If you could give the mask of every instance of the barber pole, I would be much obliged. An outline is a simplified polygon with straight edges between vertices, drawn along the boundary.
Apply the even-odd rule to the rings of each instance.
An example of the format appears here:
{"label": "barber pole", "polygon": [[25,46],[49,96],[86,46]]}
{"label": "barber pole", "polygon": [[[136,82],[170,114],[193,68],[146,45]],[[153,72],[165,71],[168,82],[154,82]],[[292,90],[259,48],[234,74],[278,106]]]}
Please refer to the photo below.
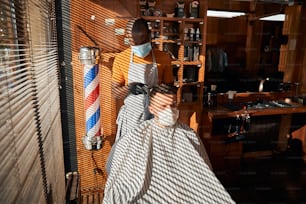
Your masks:
{"label": "barber pole", "polygon": [[91,150],[96,150],[101,149],[102,140],[101,135],[100,101],[99,82],[99,68],[98,64],[100,53],[99,49],[95,47],[82,47],[80,50],[80,60],[82,64],[84,64],[84,97],[84,103],[86,119],[86,134],[83,138],[83,143],[86,149]]}
{"label": "barber pole", "polygon": [[100,118],[100,113],[99,92],[99,72],[98,65],[96,64],[94,65],[84,65],[84,80],[85,98],[84,96],[85,101],[86,121],[86,130],[87,136],[91,138],[94,137],[99,136],[101,135]]}

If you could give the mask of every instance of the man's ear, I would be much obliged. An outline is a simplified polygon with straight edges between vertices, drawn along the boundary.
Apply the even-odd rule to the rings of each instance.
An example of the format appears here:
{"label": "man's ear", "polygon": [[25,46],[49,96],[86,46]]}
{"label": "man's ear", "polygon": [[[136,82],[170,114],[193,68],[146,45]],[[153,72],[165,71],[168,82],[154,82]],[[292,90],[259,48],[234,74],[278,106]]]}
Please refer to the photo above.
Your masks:
{"label": "man's ear", "polygon": [[148,107],[149,112],[154,115],[154,110],[150,104]]}

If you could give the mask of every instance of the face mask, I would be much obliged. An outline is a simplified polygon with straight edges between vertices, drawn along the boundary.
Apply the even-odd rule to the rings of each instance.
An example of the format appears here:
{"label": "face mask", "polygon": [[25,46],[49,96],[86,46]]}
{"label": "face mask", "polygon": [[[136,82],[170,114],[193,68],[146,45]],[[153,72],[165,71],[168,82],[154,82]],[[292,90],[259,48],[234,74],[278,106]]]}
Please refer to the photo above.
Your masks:
{"label": "face mask", "polygon": [[145,43],[140,45],[131,46],[132,50],[133,53],[137,56],[143,58],[147,56],[152,49],[151,42],[147,42],[149,43]]}
{"label": "face mask", "polygon": [[167,108],[159,112],[158,113],[158,121],[161,125],[166,126],[173,126],[176,122],[179,116],[179,110],[176,108]]}

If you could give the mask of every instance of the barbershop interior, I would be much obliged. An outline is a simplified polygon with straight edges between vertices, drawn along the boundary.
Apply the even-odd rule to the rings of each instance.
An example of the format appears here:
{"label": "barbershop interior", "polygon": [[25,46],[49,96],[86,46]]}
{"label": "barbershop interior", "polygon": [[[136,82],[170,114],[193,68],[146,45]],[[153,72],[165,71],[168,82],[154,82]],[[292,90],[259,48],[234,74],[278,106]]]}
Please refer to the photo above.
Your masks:
{"label": "barbershop interior", "polygon": [[[306,25],[306,3],[302,0],[75,0],[0,0],[0,162],[1,166],[0,183],[0,203],[81,203],[261,203],[306,203]],[[160,140],[165,152],[161,153],[154,142],[159,137],[165,137],[158,134],[152,140],[152,149],[142,150],[146,143],[145,139],[138,141],[133,133],[144,124],[162,118],[161,114],[145,121],[118,139],[118,132],[122,132],[118,115],[127,104],[126,95],[114,96],[114,86],[121,83],[113,81],[118,70],[131,75],[123,66],[129,68],[139,58],[136,51],[139,45],[148,45],[152,54],[153,69],[156,63],[157,77],[176,90],[173,101],[177,115],[173,126],[182,128],[196,139],[175,139],[180,149],[167,149],[166,140]],[[143,80],[141,84],[129,85],[130,77],[120,84],[131,94],[153,99],[159,94],[147,96],[155,90]],[[144,20],[149,30],[148,39],[145,44],[137,42],[133,34],[137,19]],[[133,177],[139,178],[132,172],[140,172],[137,160],[147,154],[142,152],[148,152],[147,164],[143,163],[141,167],[150,168],[150,172],[143,170],[145,175],[144,186],[133,187]],[[181,184],[180,179],[170,178],[176,172],[184,172],[187,183]],[[201,182],[192,183],[189,175],[204,176],[205,185],[201,186]],[[168,172],[158,168],[164,165],[162,158],[169,159]],[[148,110],[153,114],[153,102],[146,101]],[[108,164],[113,152],[112,169],[108,172]],[[137,107],[137,99],[129,102],[131,107]],[[132,194],[136,187],[147,189]],[[131,49],[126,57],[119,54]],[[220,191],[213,192],[216,186],[220,186]],[[147,92],[138,94],[138,88]],[[115,61],[121,57],[125,62]],[[183,158],[173,158],[177,154]],[[205,179],[213,176],[213,181]],[[132,114],[127,121],[134,119]],[[155,156],[162,153],[163,157]],[[126,200],[129,195],[132,200]]]}

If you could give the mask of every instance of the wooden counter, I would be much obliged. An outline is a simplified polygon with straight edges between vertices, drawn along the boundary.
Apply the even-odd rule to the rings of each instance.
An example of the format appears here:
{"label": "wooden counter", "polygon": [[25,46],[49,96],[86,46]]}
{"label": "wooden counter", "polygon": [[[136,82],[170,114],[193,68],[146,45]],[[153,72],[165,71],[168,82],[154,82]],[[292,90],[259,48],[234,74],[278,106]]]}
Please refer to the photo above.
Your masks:
{"label": "wooden counter", "polygon": [[[239,168],[240,159],[248,155],[256,156],[266,154],[272,154],[274,150],[268,151],[246,153],[243,148],[243,141],[236,142],[229,144],[225,144],[224,141],[228,134],[216,134],[213,130],[213,125],[215,121],[221,120],[234,119],[238,115],[245,113],[245,110],[234,111],[221,105],[214,108],[207,108],[203,110],[203,116],[202,137],[208,153],[216,170],[221,171],[231,168]],[[286,151],[288,144],[288,139],[291,134],[293,138],[297,138],[302,141],[304,152],[306,152],[306,121],[306,117],[305,119],[298,129],[292,132],[292,115],[302,113],[306,113],[306,106],[296,103],[290,103],[293,107],[286,107],[278,108],[278,107],[258,109],[252,109],[247,111],[251,117],[251,127],[252,125],[252,118],[262,118],[279,117],[280,119],[277,141],[277,147],[275,150],[282,152]],[[222,129],[222,126],[214,127],[214,129]]]}
{"label": "wooden counter", "polygon": [[[251,117],[254,116],[261,116],[276,115],[280,115],[298,113],[306,113],[306,106],[296,103],[289,103],[293,106],[291,107],[275,108],[271,108],[257,109],[247,110]],[[219,106],[211,109],[207,109],[208,118],[211,120],[221,118],[236,117],[234,116],[239,115],[245,112],[245,110],[233,111],[221,105]]]}

